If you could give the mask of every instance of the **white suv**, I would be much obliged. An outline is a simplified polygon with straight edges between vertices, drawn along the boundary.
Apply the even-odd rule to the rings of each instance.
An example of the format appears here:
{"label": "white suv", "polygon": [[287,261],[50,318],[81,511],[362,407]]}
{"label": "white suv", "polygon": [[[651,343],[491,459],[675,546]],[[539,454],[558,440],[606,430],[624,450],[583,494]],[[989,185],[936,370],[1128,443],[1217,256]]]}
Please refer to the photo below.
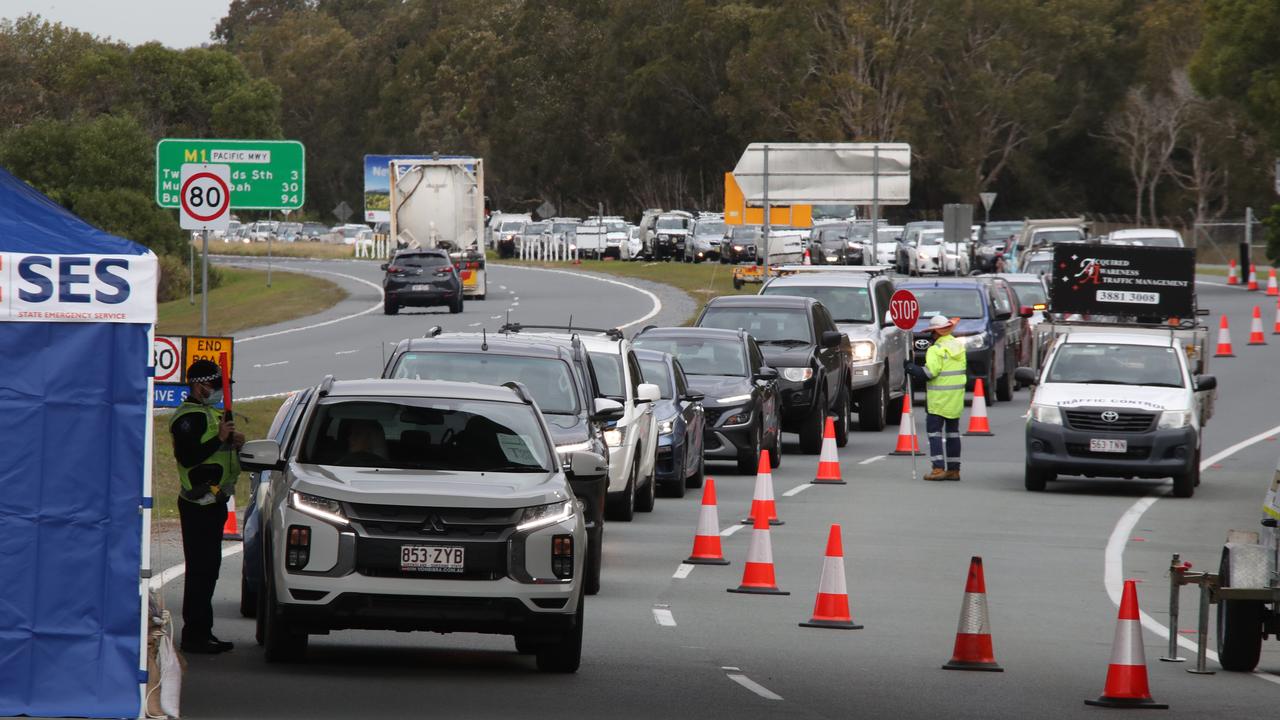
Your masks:
{"label": "white suv", "polygon": [[623,407],[623,416],[605,428],[604,437],[609,449],[609,482],[606,507],[608,519],[630,521],[636,511],[649,512],[654,509],[656,494],[655,474],[658,432],[652,405],[660,399],[661,391],[657,385],[644,382],[641,368],[630,343],[619,329],[604,330],[558,326],[509,323],[500,328],[504,332],[531,332],[550,342],[568,344],[577,336],[588,353],[599,396],[619,402]]}
{"label": "white suv", "polygon": [[564,473],[604,473],[604,457],[594,452],[574,452],[559,460],[548,429],[530,394],[519,384],[500,387],[468,383],[410,380],[333,381],[330,376],[311,394],[281,441],[259,440],[246,443],[239,454],[245,469],[266,471],[256,499],[261,514],[264,581],[258,596],[258,638],[271,662],[302,658],[310,635],[348,629],[512,634],[518,651],[535,654],[540,671],[575,672],[580,663],[583,616],[583,574],[586,537],[583,511]]}

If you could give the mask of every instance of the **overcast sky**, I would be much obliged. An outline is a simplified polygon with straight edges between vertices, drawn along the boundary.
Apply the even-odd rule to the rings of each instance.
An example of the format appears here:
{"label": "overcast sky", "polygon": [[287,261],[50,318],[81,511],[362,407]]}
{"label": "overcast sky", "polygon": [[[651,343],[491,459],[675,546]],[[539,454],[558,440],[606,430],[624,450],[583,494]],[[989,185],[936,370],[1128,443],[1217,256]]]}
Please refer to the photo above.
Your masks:
{"label": "overcast sky", "polygon": [[171,47],[182,48],[196,46],[209,41],[215,25],[226,13],[231,0],[0,0],[0,18],[13,19],[29,13],[34,13],[80,30],[134,44],[157,41]]}

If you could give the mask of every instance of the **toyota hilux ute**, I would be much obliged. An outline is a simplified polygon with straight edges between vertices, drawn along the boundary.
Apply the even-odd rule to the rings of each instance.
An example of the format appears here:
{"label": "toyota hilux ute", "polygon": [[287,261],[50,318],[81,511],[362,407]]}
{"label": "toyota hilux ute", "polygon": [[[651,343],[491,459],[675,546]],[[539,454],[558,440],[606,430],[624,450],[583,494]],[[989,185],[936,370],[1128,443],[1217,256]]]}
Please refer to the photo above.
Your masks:
{"label": "toyota hilux ute", "polygon": [[1060,475],[1113,478],[1153,478],[1172,477],[1175,497],[1191,497],[1200,479],[1201,430],[1212,409],[1207,395],[1217,386],[1214,376],[1194,375],[1183,347],[1172,332],[1161,329],[1100,333],[1080,330],[1060,336],[1039,375],[1029,368],[1018,368],[1019,380],[1036,386],[1026,428],[1025,488],[1037,492]]}
{"label": "toyota hilux ute", "polygon": [[562,463],[534,398],[518,383],[503,387],[466,383],[384,379],[336,382],[331,376],[318,385],[299,418],[298,441],[285,449],[273,438],[246,443],[239,452],[242,468],[269,473],[259,489],[264,580],[258,599],[258,635],[269,663],[303,658],[311,635],[346,629],[490,633],[515,635],[517,650],[536,654],[539,670],[574,673],[580,664],[584,605],[583,578],[585,530],[582,508],[566,477],[566,467],[583,476],[603,472],[604,458],[588,451],[575,452]]}

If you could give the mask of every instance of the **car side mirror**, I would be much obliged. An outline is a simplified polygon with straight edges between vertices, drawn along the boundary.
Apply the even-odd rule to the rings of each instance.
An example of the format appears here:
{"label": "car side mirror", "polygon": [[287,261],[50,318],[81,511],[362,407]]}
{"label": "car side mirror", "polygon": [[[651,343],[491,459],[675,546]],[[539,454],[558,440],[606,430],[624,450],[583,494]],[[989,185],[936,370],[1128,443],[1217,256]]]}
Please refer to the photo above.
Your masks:
{"label": "car side mirror", "polygon": [[625,414],[625,410],[622,404],[617,401],[606,398],[596,398],[594,401],[594,411],[590,419],[596,422],[607,422],[621,419]]}
{"label": "car side mirror", "polygon": [[826,348],[834,348],[840,346],[841,343],[844,337],[843,333],[836,331],[824,331],[821,336],[821,345]]}
{"label": "car side mirror", "polygon": [[881,323],[881,327],[889,327],[895,324],[890,311],[886,311]]}
{"label": "car side mirror", "polygon": [[775,368],[768,366],[761,366],[760,370],[755,374],[754,379],[759,382],[770,382],[778,379],[779,373]]}
{"label": "car side mirror", "polygon": [[1018,367],[1014,373],[1014,379],[1019,383],[1025,386],[1033,386],[1038,384],[1038,377],[1036,372],[1032,368],[1026,367]]}
{"label": "car side mirror", "polygon": [[661,390],[656,384],[648,383],[642,383],[638,386],[637,401],[643,403],[650,403],[657,402],[661,397]]}
{"label": "car side mirror", "polygon": [[388,270],[389,264],[387,263],[383,263],[380,265],[380,269],[384,272]]}
{"label": "car side mirror", "polygon": [[1034,309],[1030,306],[1021,306],[1019,313],[1020,317],[1025,318],[1031,318],[1034,314]]}
{"label": "car side mirror", "polygon": [[1012,312],[998,312],[994,315],[996,320],[1008,320],[1012,318]]}
{"label": "car side mirror", "polygon": [[602,455],[589,451],[574,451],[570,456],[568,464],[570,472],[576,477],[595,477],[606,475],[608,471],[607,461]]}
{"label": "car side mirror", "polygon": [[706,396],[702,393],[696,392],[687,392],[682,399],[689,402],[700,402],[704,400]]}
{"label": "car side mirror", "polygon": [[242,468],[249,471],[267,471],[283,469],[284,463],[280,459],[281,449],[277,441],[269,439],[247,441],[238,452],[239,462]]}
{"label": "car side mirror", "polygon": [[1206,391],[1216,389],[1217,385],[1216,377],[1209,375],[1199,375],[1194,378],[1194,383],[1196,391]]}

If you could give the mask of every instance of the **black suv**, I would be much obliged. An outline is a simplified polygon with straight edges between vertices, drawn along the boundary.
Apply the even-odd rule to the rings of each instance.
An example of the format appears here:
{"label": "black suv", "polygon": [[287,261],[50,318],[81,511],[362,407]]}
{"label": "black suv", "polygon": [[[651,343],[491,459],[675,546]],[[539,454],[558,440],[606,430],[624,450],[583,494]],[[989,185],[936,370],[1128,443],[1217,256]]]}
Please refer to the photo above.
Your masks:
{"label": "black suv", "polygon": [[[426,337],[400,340],[383,370],[382,378],[441,380],[495,384],[516,381],[526,386],[546,421],[562,460],[567,460],[573,452],[588,450],[609,458],[601,426],[622,416],[621,404],[601,397],[587,353],[578,342],[567,346],[517,336],[474,333],[441,333],[437,326]],[[600,585],[605,499],[609,480],[607,475],[584,477],[568,475],[575,495],[583,504],[588,541],[586,592],[596,594]]]}
{"label": "black suv", "polygon": [[448,254],[442,250],[429,249],[396,252],[390,262],[380,266],[385,272],[383,284],[384,292],[384,314],[396,315],[401,307],[448,306],[450,313],[461,313],[463,309],[463,295],[462,282]]}
{"label": "black suv", "polygon": [[827,415],[835,416],[838,435],[849,428],[851,346],[848,337],[838,329],[828,310],[813,298],[777,295],[758,296],[725,296],[712,299],[704,308],[696,323],[700,327],[745,330],[759,343],[765,363],[779,372],[782,427],[784,431],[799,433],[802,452],[815,455],[821,448],[824,422]]}
{"label": "black suv", "polygon": [[757,342],[745,331],[682,327],[658,328],[650,326],[644,329],[632,340],[635,347],[669,353],[679,361],[687,377],[689,389],[703,395],[702,405],[705,417],[703,454],[706,460],[735,460],[739,473],[748,474],[756,472],[760,450],[769,449],[772,468],[779,466],[781,458],[780,402],[777,379],[778,372],[764,363],[764,356]]}

